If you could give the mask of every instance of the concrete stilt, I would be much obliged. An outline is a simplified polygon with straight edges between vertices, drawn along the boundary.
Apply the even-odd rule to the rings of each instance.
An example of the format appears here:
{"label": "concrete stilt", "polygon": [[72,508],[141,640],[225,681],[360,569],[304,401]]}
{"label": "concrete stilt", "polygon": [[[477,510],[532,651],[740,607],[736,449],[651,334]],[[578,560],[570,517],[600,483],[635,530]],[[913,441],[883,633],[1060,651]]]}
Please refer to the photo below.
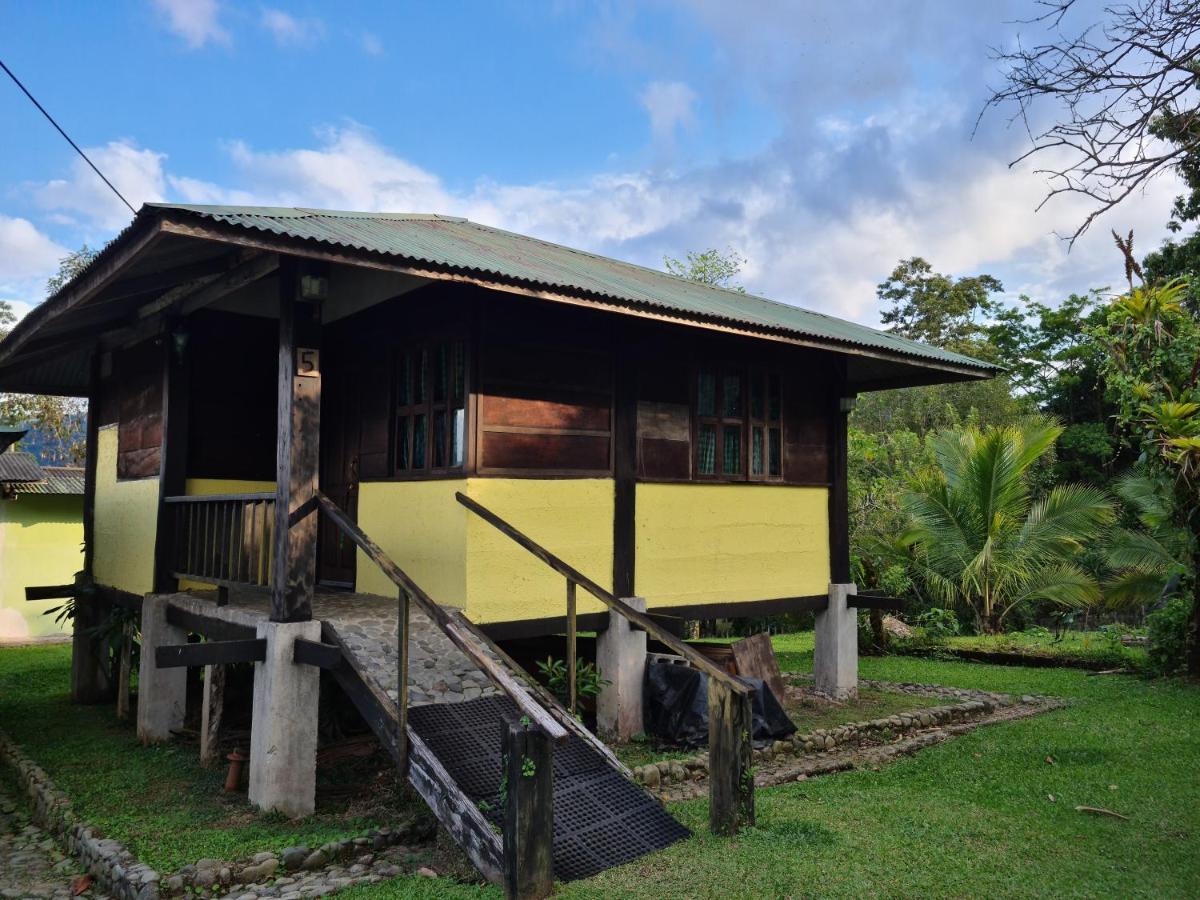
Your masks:
{"label": "concrete stilt", "polygon": [[149,595],[144,598],[142,609],[142,629],[141,662],[139,674],[137,718],[137,733],[144,744],[169,740],[173,732],[182,729],[186,708],[187,669],[182,667],[158,668],[155,664],[156,649],[161,646],[183,644],[187,642],[187,631],[167,622],[167,597],[162,595]]}
{"label": "concrete stilt", "polygon": [[320,638],[321,626],[319,621],[288,623],[264,622],[257,625],[257,637],[267,641],[265,661],[255,664],[249,778],[249,801],[263,811],[276,811],[291,817],[307,816],[314,812],[319,688],[319,669],[293,662],[294,642],[299,638],[317,642]]}
{"label": "concrete stilt", "polygon": [[856,584],[829,584],[829,609],[816,614],[814,660],[815,687],[817,691],[837,699],[857,697],[858,654],[857,610],[848,605],[848,598],[857,594]]}
{"label": "concrete stilt", "polygon": [[[597,723],[600,734],[607,738],[626,742],[643,733],[643,693],[647,646],[647,634],[643,631],[632,630],[628,621],[617,612],[610,612],[608,628],[599,633],[597,643],[597,665],[602,677],[612,683],[601,688],[597,700]],[[623,601],[643,613],[646,608],[645,598],[628,598]]]}

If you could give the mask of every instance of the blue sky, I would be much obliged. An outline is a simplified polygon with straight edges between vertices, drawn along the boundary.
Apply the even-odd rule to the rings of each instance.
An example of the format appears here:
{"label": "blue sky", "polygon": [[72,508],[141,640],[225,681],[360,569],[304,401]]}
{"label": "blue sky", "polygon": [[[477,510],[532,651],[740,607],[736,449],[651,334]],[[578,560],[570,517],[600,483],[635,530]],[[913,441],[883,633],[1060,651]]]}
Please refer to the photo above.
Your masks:
{"label": "blue sky", "polygon": [[[1095,227],[1070,253],[1053,232],[1073,230],[1084,208],[1070,199],[1034,214],[1045,184],[1028,166],[1009,169],[1025,138],[994,113],[971,135],[981,103],[1000,76],[988,50],[1014,40],[1033,0],[910,3],[659,0],[643,2],[235,3],[218,0],[134,0],[96,4],[0,1],[0,55],[132,201],[176,200],[450,213],[654,266],[691,249],[732,248],[748,260],[741,281],[757,293],[874,324],[879,318],[873,290],[900,258],[917,254],[952,274],[995,273],[1011,294],[1028,293],[1046,302],[1118,280],[1118,261],[1107,228],[1135,229],[1143,252],[1160,241],[1176,186],[1165,178]],[[69,247],[102,245],[131,217],[10,82],[0,86],[0,294],[23,312],[43,297],[45,280]]]}

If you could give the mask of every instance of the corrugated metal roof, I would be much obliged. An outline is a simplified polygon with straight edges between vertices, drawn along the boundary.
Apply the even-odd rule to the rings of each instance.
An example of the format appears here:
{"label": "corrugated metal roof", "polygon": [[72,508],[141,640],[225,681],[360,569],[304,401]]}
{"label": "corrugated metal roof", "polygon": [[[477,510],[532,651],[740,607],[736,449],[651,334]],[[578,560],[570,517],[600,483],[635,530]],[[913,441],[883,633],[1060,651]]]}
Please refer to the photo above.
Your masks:
{"label": "corrugated metal roof", "polygon": [[452,217],[436,215],[351,212],[298,208],[147,204],[160,210],[186,213],[236,227],[293,239],[388,255],[434,267],[454,269],[656,309],[685,318],[716,319],[757,330],[779,331],[824,342],[857,346],[977,371],[982,375],[998,371],[997,366],[806,309],[739,292],[705,285],[655,270]]}
{"label": "corrugated metal roof", "polygon": [[21,495],[84,495],[84,469],[77,467],[54,467],[46,466],[40,468],[45,478],[41,481],[24,483],[13,485],[14,493]]}
{"label": "corrugated metal roof", "polygon": [[43,471],[32,454],[21,451],[9,451],[0,454],[0,482],[8,483],[37,482],[43,480]]}

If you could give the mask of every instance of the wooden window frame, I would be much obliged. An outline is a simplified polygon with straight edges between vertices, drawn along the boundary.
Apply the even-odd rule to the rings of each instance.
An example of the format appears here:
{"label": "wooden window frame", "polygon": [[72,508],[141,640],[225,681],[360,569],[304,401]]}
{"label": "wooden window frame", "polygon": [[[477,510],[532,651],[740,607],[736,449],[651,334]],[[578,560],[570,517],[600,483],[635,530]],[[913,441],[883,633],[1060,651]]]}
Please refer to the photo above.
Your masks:
{"label": "wooden window frame", "polygon": [[[396,481],[423,480],[465,477],[468,473],[472,435],[472,407],[471,398],[472,364],[471,342],[465,334],[456,333],[436,336],[428,336],[393,348],[392,382],[390,480]],[[401,403],[401,379],[407,377],[404,368],[415,363],[424,367],[423,395],[419,403],[413,402],[412,392],[418,382],[415,367],[409,374],[407,403]],[[434,385],[437,367],[436,355],[441,347],[447,350],[446,381],[442,398],[437,400]],[[413,466],[416,451],[414,426],[417,416],[425,416],[423,465],[418,469]],[[435,422],[439,413],[444,414],[444,465],[435,465]],[[453,454],[453,410],[462,409],[460,460],[457,464],[450,464]],[[455,362],[453,352],[456,345],[461,350],[462,390],[460,397],[454,397]],[[402,454],[406,454],[407,466],[399,467]],[[403,439],[400,433],[402,421],[405,425]]]}
{"label": "wooden window frame", "polygon": [[[692,441],[691,458],[692,480],[709,483],[785,483],[783,457],[785,445],[783,416],[783,377],[779,368],[717,361],[696,363],[692,368],[691,387],[691,431]],[[737,425],[739,436],[739,472],[730,474],[723,472],[725,428]],[[705,474],[700,471],[700,434],[703,427],[711,425],[717,430],[714,451],[714,472]],[[725,412],[725,377],[734,374],[740,379],[741,411],[737,417]],[[713,372],[716,381],[714,392],[714,416],[700,412],[700,379],[703,372]],[[751,473],[753,432],[756,427],[763,430],[763,474]],[[779,472],[773,475],[770,470],[770,429],[779,430]],[[762,417],[754,417],[753,402],[754,378],[762,376],[764,387]],[[771,419],[770,388],[772,378],[777,379],[779,390],[777,416]]]}

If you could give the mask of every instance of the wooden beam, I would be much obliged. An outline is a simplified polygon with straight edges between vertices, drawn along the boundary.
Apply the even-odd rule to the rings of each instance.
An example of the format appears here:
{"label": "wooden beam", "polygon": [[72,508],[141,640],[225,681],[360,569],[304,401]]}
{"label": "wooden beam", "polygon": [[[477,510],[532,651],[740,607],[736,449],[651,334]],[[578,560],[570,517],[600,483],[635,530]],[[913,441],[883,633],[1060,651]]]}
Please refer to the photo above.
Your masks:
{"label": "wooden beam", "polygon": [[852,608],[894,611],[903,611],[907,605],[907,601],[903,598],[898,598],[866,594],[860,594],[847,596],[847,605]]}
{"label": "wooden beam", "polygon": [[75,584],[68,585],[36,586],[26,586],[25,591],[25,598],[27,602],[41,601],[52,599],[63,599],[76,596],[77,588]]}
{"label": "wooden beam", "polygon": [[834,381],[833,396],[829,399],[830,443],[829,449],[830,485],[828,497],[829,546],[830,558],[830,581],[840,585],[851,581],[850,563],[848,476],[848,447],[847,443],[849,410],[843,409],[843,402],[847,397],[844,358],[839,363],[839,372]]}
{"label": "wooden beam", "polygon": [[101,365],[100,354],[93,350],[90,363],[85,442],[84,493],[82,517],[84,545],[83,573],[87,580],[94,581],[95,533],[95,503],[97,480],[99,419],[100,415]]}
{"label": "wooden beam", "polygon": [[342,662],[342,653],[340,647],[330,644],[297,638],[294,643],[293,661],[298,664],[305,664],[328,670],[336,668]]}
{"label": "wooden beam", "polygon": [[726,685],[710,678],[708,682],[710,814],[710,828],[714,834],[734,836],[741,827],[755,825],[754,791],[751,738],[752,714],[750,697],[729,691]]}
{"label": "wooden beam", "polygon": [[256,639],[247,640],[222,640],[176,645],[167,645],[156,648],[155,663],[158,668],[214,666],[248,662],[261,662],[265,660],[266,648],[266,639]]}
{"label": "wooden beam", "polygon": [[270,618],[277,622],[310,621],[316,574],[317,522],[315,517],[298,518],[297,524],[291,528],[292,517],[312,499],[319,485],[319,452],[321,381],[319,350],[320,342],[320,312],[317,306],[299,300],[299,269],[293,260],[285,260],[280,269],[280,312],[276,490],[273,577]]}
{"label": "wooden beam", "polygon": [[144,319],[177,306],[177,315],[184,317],[276,271],[281,266],[278,255],[271,253],[258,253],[223,274],[202,277],[195,282],[168,290],[163,296],[140,307],[137,314],[139,318]]}
{"label": "wooden beam", "polygon": [[202,712],[200,742],[200,761],[202,766],[209,767],[220,763],[220,736],[223,722],[226,679],[226,667],[219,665],[205,666],[202,699]]}
{"label": "wooden beam", "polygon": [[551,895],[554,885],[553,858],[553,744],[540,729],[527,727],[517,722],[506,722],[501,734],[501,752],[505,790],[503,837],[503,884],[506,898],[513,900],[537,900]]}
{"label": "wooden beam", "polygon": [[199,634],[214,641],[246,640],[255,638],[256,630],[253,626],[241,624],[213,616],[208,616],[183,609],[169,604],[166,615],[167,622],[186,631]]}
{"label": "wooden beam", "polygon": [[613,424],[614,485],[613,558],[613,594],[618,597],[637,597],[635,586],[636,554],[636,503],[638,374],[634,365],[618,364],[615,379]]}
{"label": "wooden beam", "polygon": [[189,438],[191,365],[185,347],[177,347],[172,334],[168,332],[163,342],[162,363],[162,432],[153,580],[155,593],[169,593],[178,590],[178,581],[174,574],[175,530],[176,517],[166,504],[167,498],[183,494],[185,490]]}

